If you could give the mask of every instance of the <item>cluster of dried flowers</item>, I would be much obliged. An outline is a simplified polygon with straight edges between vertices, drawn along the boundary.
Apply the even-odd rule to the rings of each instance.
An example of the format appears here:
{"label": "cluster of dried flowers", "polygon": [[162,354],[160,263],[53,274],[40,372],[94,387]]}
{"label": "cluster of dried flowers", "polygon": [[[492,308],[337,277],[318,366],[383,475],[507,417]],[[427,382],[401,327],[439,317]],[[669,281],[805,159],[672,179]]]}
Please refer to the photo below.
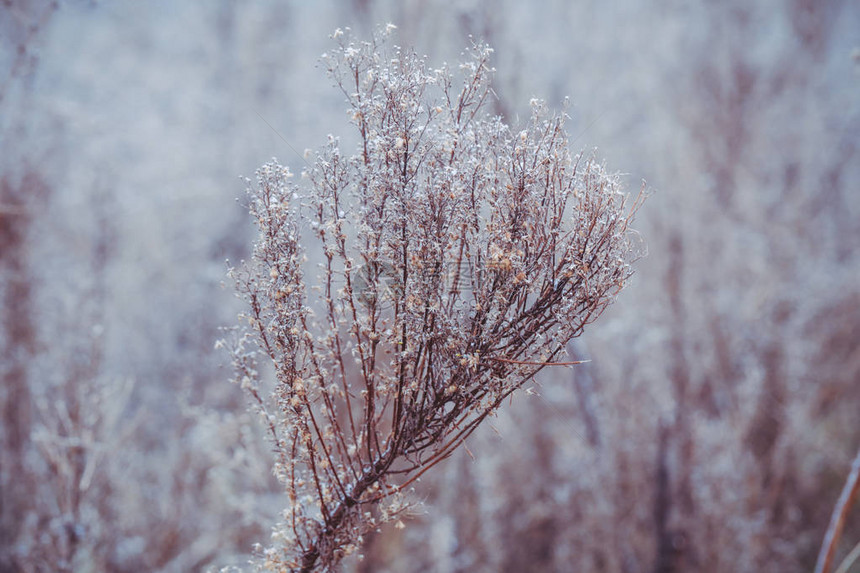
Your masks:
{"label": "cluster of dried flowers", "polygon": [[[248,304],[247,329],[232,348],[238,381],[249,391],[266,419],[278,457],[276,470],[290,501],[262,565],[265,569],[307,571],[331,568],[359,545],[363,533],[395,518],[406,506],[400,493],[427,469],[449,456],[502,401],[549,364],[557,363],[565,346],[606,308],[630,276],[636,246],[629,225],[642,196],[629,204],[617,177],[591,158],[571,155],[562,115],[550,115],[543,103],[533,100],[531,121],[518,133],[484,110],[491,92],[488,46],[474,45],[457,71],[428,68],[423,58],[379,39],[356,44],[338,30],[338,47],[323,58],[330,74],[347,97],[360,142],[355,153],[343,153],[333,136],[302,175],[307,184],[294,182],[289,169],[272,160],[258,171],[256,185],[249,189],[250,211],[261,229],[251,262],[233,273]],[[308,281],[302,241],[314,236],[322,249],[319,282]],[[273,366],[277,383],[272,401],[260,387],[260,360]]]}

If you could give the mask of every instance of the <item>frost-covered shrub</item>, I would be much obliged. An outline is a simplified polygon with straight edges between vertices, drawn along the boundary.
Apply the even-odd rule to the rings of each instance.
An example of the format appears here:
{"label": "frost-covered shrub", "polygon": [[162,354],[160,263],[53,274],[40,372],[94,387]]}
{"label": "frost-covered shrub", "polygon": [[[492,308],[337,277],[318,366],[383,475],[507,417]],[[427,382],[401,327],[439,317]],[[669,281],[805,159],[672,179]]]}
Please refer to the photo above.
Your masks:
{"label": "frost-covered shrub", "polygon": [[[261,566],[273,570],[328,569],[357,547],[363,533],[397,517],[406,507],[403,490],[432,466],[449,456],[502,401],[548,365],[558,364],[566,344],[601,314],[629,278],[636,249],[628,226],[640,200],[629,206],[618,179],[592,158],[570,154],[563,115],[551,115],[540,101],[532,101],[532,119],[516,132],[483,110],[491,92],[488,46],[474,45],[455,73],[447,66],[431,70],[417,54],[377,40],[354,44],[337,31],[338,47],[322,59],[349,102],[352,123],[359,133],[357,150],[346,154],[332,136],[303,175],[307,185],[294,182],[290,170],[274,161],[262,166],[250,191],[250,212],[261,229],[251,263],[233,273],[248,304],[247,328],[233,347],[238,382],[251,393],[265,417],[277,455],[276,470],[290,501]],[[315,238],[322,251],[319,282],[306,277],[305,234]],[[261,389],[258,359],[273,367],[277,381],[272,403]]]}

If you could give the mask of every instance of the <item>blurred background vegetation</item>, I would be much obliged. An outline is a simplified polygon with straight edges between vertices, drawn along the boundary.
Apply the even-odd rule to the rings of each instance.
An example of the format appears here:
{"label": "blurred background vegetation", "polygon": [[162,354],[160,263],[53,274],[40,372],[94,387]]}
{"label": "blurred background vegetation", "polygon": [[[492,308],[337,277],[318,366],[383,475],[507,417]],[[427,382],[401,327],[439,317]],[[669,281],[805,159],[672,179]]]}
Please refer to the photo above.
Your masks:
{"label": "blurred background vegetation", "polygon": [[[588,365],[554,370],[540,379],[535,396],[520,395],[467,444],[474,458],[461,451],[417,486],[424,512],[367,540],[363,559],[346,563],[354,571],[654,571],[809,571],[860,438],[860,6],[848,0],[683,1],[499,0],[216,1],[204,3],[7,0],[0,4],[0,434],[0,571],[193,571],[247,563],[256,542],[265,542],[283,499],[270,473],[270,451],[214,343],[241,307],[225,277],[226,263],[248,256],[253,235],[239,179],[273,156],[301,172],[301,152],[348,130],[343,98],[316,64],[336,27],[350,27],[362,38],[387,21],[398,26],[397,40],[438,62],[455,61],[472,36],[495,47],[495,111],[516,126],[534,96],[558,108],[568,96],[574,146],[597,147],[610,169],[623,171],[633,192],[644,178],[654,193],[637,220],[649,253],[617,303],[570,350]],[[853,511],[840,555],[860,539],[860,511]]]}

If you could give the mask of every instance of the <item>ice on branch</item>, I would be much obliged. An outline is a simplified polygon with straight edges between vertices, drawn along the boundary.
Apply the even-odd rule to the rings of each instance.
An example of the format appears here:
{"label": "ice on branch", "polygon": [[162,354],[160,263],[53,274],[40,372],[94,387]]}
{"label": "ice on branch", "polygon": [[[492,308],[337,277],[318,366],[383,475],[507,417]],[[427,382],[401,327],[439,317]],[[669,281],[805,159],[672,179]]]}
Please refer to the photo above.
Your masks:
{"label": "ice on branch", "polygon": [[[469,49],[458,76],[447,66],[432,70],[412,51],[385,44],[386,33],[370,42],[349,42],[349,31],[335,31],[337,46],[323,58],[329,73],[346,98],[359,143],[356,149],[342,149],[334,136],[308,159],[312,165],[298,182],[276,160],[263,165],[249,191],[249,210],[260,229],[252,261],[234,275],[247,304],[248,334],[258,345],[252,352],[247,341],[237,345],[234,360],[239,381],[262,412],[277,454],[277,473],[291,502],[270,549],[264,551],[265,568],[273,570],[329,570],[355,548],[360,535],[386,521],[397,523],[408,506],[403,495],[416,478],[449,455],[510,395],[543,369],[563,359],[564,346],[602,313],[629,279],[636,252],[629,225],[642,197],[627,198],[618,179],[590,156],[570,154],[564,115],[553,115],[535,99],[528,124],[512,129],[487,111],[491,90],[490,48],[479,44]],[[277,378],[273,398],[261,396],[258,361],[269,363]],[[305,264],[305,245],[316,240],[320,266]]]}

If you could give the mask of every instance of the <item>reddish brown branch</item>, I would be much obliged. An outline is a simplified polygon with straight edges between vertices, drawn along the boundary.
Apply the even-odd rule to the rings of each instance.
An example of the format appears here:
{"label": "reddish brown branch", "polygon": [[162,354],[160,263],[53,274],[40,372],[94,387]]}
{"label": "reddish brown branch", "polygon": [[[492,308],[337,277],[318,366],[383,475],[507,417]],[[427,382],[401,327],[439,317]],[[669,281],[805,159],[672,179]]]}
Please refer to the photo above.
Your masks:
{"label": "reddish brown branch", "polygon": [[838,500],[834,508],[830,523],[821,547],[816,566],[815,573],[828,573],[832,564],[834,555],[849,511],[860,491],[860,449],[852,464],[851,470]]}

